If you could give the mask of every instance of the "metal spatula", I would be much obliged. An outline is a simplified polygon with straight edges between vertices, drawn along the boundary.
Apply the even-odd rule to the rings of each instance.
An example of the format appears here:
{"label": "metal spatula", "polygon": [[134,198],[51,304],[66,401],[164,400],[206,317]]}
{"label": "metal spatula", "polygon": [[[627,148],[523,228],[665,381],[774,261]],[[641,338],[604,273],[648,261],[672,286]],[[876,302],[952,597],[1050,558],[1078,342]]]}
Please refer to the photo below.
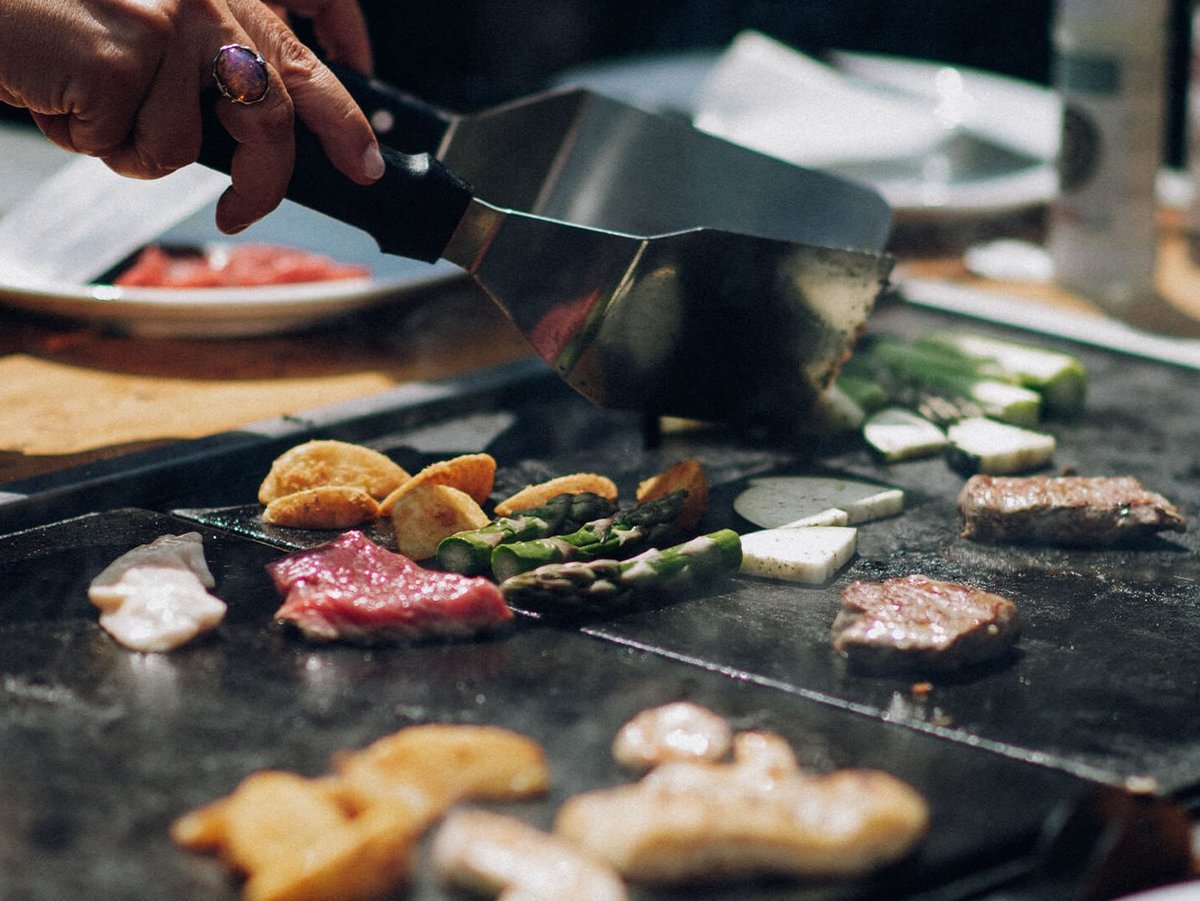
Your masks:
{"label": "metal spatula", "polygon": [[[802,171],[695,131],[684,123],[649,114],[584,91],[548,93],[485,115],[504,127],[476,131],[475,176],[503,201],[488,200],[429,152],[409,155],[385,146],[386,175],[372,187],[355,186],[331,167],[311,133],[298,133],[297,163],[288,198],[369,232],[385,252],[432,262],[444,257],[467,271],[565,380],[597,404],[706,419],[789,426],[803,421],[866,321],[890,269],[890,260],[876,252],[887,231],[888,209],[873,192],[817,173],[806,173],[806,192],[788,182]],[[227,172],[231,150],[223,131],[210,122],[201,162]],[[447,159],[456,158],[449,136],[468,121],[453,119],[440,142]],[[734,211],[700,189],[718,184]],[[377,98],[363,96],[363,84],[352,84],[351,90],[368,110]],[[782,226],[775,212],[787,208],[794,215]],[[479,136],[494,135],[492,146],[480,146]]]}

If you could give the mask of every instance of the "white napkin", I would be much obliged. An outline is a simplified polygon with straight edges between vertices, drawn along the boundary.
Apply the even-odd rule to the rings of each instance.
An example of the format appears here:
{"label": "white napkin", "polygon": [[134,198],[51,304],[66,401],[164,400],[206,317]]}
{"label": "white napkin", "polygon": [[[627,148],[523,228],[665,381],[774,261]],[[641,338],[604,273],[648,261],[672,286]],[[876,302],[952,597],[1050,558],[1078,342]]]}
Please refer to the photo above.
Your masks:
{"label": "white napkin", "polygon": [[845,74],[760,33],[747,31],[740,33],[721,56],[701,89],[693,122],[698,128],[735,142],[799,164],[816,167],[842,163],[917,156],[928,152],[944,141],[956,123],[939,118],[937,106],[926,98],[877,85]]}

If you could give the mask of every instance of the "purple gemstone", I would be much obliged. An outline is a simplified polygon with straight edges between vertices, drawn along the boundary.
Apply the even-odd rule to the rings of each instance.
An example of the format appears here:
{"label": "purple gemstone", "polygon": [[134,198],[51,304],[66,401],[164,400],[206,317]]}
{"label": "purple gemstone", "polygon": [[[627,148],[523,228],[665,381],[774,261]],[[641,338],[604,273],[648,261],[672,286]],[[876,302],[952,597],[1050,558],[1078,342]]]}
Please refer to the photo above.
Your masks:
{"label": "purple gemstone", "polygon": [[237,103],[248,104],[256,103],[264,98],[269,88],[269,81],[266,66],[261,56],[251,49],[240,45],[226,45],[220,49],[214,62],[214,76],[221,92],[229,99]]}

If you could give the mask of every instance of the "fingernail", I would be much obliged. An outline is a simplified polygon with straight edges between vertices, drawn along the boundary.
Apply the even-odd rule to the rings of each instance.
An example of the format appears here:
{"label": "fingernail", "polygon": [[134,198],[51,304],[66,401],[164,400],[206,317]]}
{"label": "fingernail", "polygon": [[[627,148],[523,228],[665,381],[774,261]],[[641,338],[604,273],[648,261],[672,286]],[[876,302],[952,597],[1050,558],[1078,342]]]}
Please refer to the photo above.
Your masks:
{"label": "fingernail", "polygon": [[363,158],[363,172],[370,180],[376,180],[384,175],[386,168],[385,162],[377,145],[372,144],[365,152]]}

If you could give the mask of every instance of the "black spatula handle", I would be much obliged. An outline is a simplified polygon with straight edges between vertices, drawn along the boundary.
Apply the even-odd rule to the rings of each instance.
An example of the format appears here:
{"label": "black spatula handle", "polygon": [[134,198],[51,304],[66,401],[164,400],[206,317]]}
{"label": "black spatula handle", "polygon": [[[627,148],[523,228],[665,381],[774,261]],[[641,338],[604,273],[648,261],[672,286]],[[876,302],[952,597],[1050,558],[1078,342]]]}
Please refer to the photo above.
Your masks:
{"label": "black spatula handle", "polygon": [[358,104],[368,119],[379,140],[400,151],[412,154],[424,152],[436,153],[446,133],[459,118],[456,114],[422,100],[382,80],[365,76],[349,68],[330,63],[330,69]]}
{"label": "black spatula handle", "polygon": [[[357,185],[333,167],[315,135],[297,120],[296,133],[296,163],[287,193],[289,199],[369,233],[385,252],[427,262],[437,262],[473,196],[470,187],[428,153],[406,154],[387,146],[381,146],[387,170],[381,179],[370,186]],[[215,97],[201,100],[205,113],[203,141],[199,162],[229,175],[235,143],[215,117],[215,102]]]}

